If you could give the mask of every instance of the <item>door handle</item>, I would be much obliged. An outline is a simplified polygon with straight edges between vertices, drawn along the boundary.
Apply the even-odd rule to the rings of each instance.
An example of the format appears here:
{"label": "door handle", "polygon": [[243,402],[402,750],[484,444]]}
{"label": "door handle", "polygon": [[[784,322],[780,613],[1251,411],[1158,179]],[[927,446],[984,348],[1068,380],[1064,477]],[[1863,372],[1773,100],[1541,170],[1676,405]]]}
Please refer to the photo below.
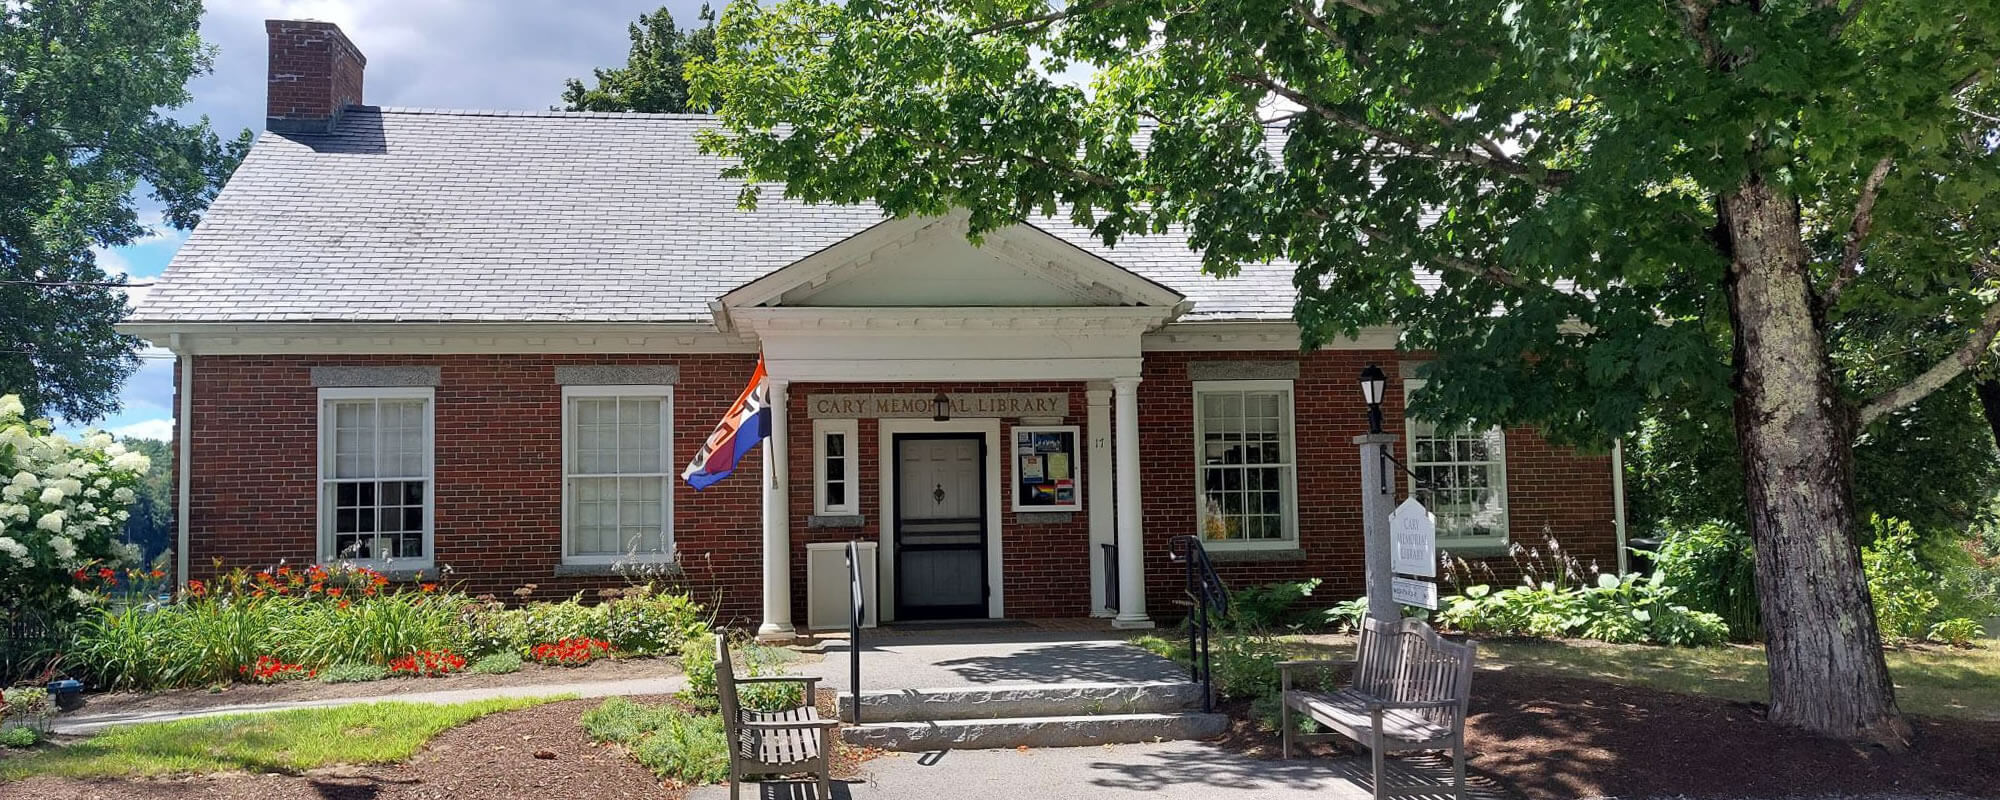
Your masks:
{"label": "door handle", "polygon": [[941,505],[945,498],[946,494],[941,484],[937,484],[932,495],[936,505]]}

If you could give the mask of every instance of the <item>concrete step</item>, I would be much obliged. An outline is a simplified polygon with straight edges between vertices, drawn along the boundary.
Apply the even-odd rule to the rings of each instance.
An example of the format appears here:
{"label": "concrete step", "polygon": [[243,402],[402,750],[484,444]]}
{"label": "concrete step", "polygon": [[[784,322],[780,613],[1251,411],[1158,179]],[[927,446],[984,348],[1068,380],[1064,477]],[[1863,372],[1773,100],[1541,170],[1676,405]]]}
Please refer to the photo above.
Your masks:
{"label": "concrete step", "polygon": [[[956,688],[865,691],[861,694],[862,722],[926,722],[930,721],[1117,714],[1162,714],[1194,709],[1201,705],[1201,686],[1188,682],[1156,682],[1148,683],[1032,684]],[[839,695],[841,718],[852,719],[853,695]]]}
{"label": "concrete step", "polygon": [[951,749],[999,749],[1019,747],[1069,747],[1211,738],[1224,734],[1230,722],[1224,714],[1189,712],[1027,717],[926,722],[886,722],[843,727],[840,734],[850,744],[893,751],[918,752]]}

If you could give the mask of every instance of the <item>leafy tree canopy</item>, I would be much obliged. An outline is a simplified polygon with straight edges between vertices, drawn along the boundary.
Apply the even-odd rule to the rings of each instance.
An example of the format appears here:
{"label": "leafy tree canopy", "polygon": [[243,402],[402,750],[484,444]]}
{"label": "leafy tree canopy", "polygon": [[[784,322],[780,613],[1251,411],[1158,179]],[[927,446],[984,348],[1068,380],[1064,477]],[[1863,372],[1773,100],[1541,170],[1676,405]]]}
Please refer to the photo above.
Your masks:
{"label": "leafy tree canopy", "polygon": [[678,113],[713,110],[708,105],[691,103],[684,71],[687,62],[712,57],[715,51],[715,14],[705,4],[697,17],[704,23],[700,28],[678,29],[670,12],[664,7],[650,14],[642,14],[638,22],[629,26],[631,45],[626,67],[594,69],[595,87],[587,87],[579,79],[569,79],[563,94],[563,109],[573,111],[627,111]]}
{"label": "leafy tree canopy", "polygon": [[192,227],[248,147],[249,131],[225,144],[205,119],[185,124],[160,113],[187,103],[186,81],[210,69],[211,51],[196,34],[202,4],[196,0],[29,0],[0,8],[0,388],[19,393],[30,415],[53,414],[77,420],[94,420],[116,408],[116,391],[136,365],[136,341],[111,329],[126,312],[122,293],[96,264],[91,248],[126,245],[146,233],[135,208],[134,191],[143,182],[162,208],[165,223],[181,228]]}
{"label": "leafy tree canopy", "polygon": [[[1716,246],[1717,199],[1764,171],[1800,202],[1829,325],[1885,307],[1960,335],[1991,338],[1990,236],[2000,165],[1982,139],[1996,110],[1990,70],[2000,41],[2000,13],[1993,2],[1688,2],[1316,2],[1100,0],[1058,8],[1031,0],[787,0],[771,7],[732,5],[721,26],[718,58],[692,68],[696,100],[717,103],[725,126],[707,145],[744,161],[737,174],[815,202],[877,202],[898,215],[968,208],[982,230],[1043,214],[1067,214],[1108,240],[1183,226],[1215,275],[1274,258],[1297,264],[1298,316],[1310,346],[1370,324],[1400,325],[1404,348],[1437,352],[1423,410],[1438,418],[1540,423],[1577,441],[1633,432],[1652,400],[1673,392],[1714,409],[1730,404],[1729,320],[1723,283],[1730,256]],[[1869,420],[1917,398],[1873,406],[1849,384]],[[1080,66],[1094,73],[1085,87],[1059,77]]]}

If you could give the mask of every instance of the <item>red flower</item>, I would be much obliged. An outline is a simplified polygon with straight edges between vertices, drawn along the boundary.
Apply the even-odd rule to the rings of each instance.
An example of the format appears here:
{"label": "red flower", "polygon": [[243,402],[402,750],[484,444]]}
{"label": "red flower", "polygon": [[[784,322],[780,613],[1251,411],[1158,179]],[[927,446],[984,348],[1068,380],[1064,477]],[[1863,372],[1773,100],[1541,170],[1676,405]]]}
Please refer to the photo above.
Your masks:
{"label": "red flower", "polygon": [[421,593],[431,593],[437,591],[438,587],[436,583],[425,583],[420,586]]}
{"label": "red flower", "polygon": [[326,589],[326,594],[331,597],[340,597],[342,594],[342,590],[338,588]]}
{"label": "red flower", "polygon": [[79,582],[84,582],[88,580],[88,573],[83,569],[78,569],[72,573],[72,577]]}
{"label": "red flower", "polygon": [[608,642],[584,637],[575,637],[554,642],[537,645],[530,651],[531,658],[539,663],[562,666],[581,666],[602,656],[609,655],[613,649]]}
{"label": "red flower", "polygon": [[317,671],[309,669],[300,664],[287,663],[271,655],[259,656],[254,665],[239,667],[239,673],[256,682],[265,683],[316,676]]}
{"label": "red flower", "polygon": [[201,580],[189,579],[187,588],[190,595],[197,597],[202,597],[206,595],[207,591],[204,583]]}
{"label": "red flower", "polygon": [[350,602],[346,599],[339,599],[338,607],[342,609],[346,609],[350,607]]}
{"label": "red flower", "polygon": [[116,572],[112,569],[108,567],[100,567],[98,571],[99,578],[100,577],[107,580],[115,580]]}
{"label": "red flower", "polygon": [[418,651],[391,661],[388,670],[393,674],[430,677],[440,676],[462,670],[467,663],[465,658],[449,650],[438,651]]}
{"label": "red flower", "polygon": [[149,577],[156,579],[164,578],[165,574],[163,570],[158,569],[154,569],[149,572]]}

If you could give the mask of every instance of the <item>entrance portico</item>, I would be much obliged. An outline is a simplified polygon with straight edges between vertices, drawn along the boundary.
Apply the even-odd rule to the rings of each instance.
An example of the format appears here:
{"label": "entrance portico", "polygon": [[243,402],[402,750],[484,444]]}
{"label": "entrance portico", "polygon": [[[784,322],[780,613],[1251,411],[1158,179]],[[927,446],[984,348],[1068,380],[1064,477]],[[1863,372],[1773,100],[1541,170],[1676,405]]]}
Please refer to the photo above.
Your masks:
{"label": "entrance portico", "polygon": [[[895,385],[899,394],[922,400],[941,386],[961,387],[945,415],[934,415],[916,402],[804,406],[815,420],[846,412],[877,415],[873,482],[878,488],[878,608],[891,620],[900,601],[898,531],[911,531],[896,492],[900,438],[958,433],[979,437],[982,512],[974,528],[955,528],[962,535],[984,529],[985,617],[1007,616],[1007,519],[1002,509],[1025,510],[1009,493],[1021,482],[1042,480],[1043,463],[1061,467],[1071,503],[1088,522],[1088,541],[1067,552],[1090,563],[1092,598],[1077,613],[1102,610],[1102,586],[1114,580],[1119,590],[1117,626],[1150,627],[1145,610],[1137,395],[1141,372],[1140,337],[1188,310],[1184,296],[1026,224],[987,234],[979,247],[967,243],[964,215],[885,222],[723,296],[711,304],[719,328],[757,342],[764,356],[772,413],[764,482],[762,637],[792,636],[793,532],[802,526],[794,511],[793,409],[795,385]],[[1047,460],[1031,452],[1018,462],[1007,431],[1074,418],[1081,423],[1076,455]],[[1081,386],[1082,414],[1062,391],[1060,408],[998,399],[1016,387]],[[1094,545],[1116,542],[1116,577],[1106,575]],[[964,545],[974,540],[959,536],[936,539]],[[945,505],[943,480],[934,480]]]}

